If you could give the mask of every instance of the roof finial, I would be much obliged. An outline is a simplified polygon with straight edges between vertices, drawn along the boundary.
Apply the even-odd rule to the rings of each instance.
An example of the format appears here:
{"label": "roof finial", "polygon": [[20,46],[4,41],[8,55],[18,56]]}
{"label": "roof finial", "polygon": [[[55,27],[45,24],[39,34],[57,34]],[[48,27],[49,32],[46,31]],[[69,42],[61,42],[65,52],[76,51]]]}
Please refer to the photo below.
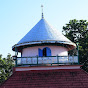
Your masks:
{"label": "roof finial", "polygon": [[42,13],[42,20],[44,18],[43,13],[43,5],[41,5]]}

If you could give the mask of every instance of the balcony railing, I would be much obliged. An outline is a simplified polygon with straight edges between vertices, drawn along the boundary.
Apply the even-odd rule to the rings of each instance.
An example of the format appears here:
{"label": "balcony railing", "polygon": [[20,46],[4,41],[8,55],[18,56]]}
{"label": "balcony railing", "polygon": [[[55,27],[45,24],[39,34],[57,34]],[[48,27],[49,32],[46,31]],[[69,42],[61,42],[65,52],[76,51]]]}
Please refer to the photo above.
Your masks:
{"label": "balcony railing", "polygon": [[48,57],[17,57],[16,62],[17,66],[21,65],[19,66],[24,65],[43,65],[46,64],[44,65],[48,64],[52,64],[50,65],[55,64],[78,64],[78,56],[50,56]]}

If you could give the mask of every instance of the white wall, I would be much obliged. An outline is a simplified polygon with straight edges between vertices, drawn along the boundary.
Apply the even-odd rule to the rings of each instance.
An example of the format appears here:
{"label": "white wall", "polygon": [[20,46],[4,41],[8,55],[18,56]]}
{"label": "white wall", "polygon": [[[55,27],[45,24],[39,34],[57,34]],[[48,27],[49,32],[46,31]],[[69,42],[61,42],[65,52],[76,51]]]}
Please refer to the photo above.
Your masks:
{"label": "white wall", "polygon": [[22,57],[36,56],[38,55],[38,48],[42,49],[46,47],[49,47],[51,50],[51,55],[54,56],[58,55],[59,56],[68,56],[68,49],[64,47],[60,46],[34,46],[36,47],[32,47],[24,48],[22,51]]}

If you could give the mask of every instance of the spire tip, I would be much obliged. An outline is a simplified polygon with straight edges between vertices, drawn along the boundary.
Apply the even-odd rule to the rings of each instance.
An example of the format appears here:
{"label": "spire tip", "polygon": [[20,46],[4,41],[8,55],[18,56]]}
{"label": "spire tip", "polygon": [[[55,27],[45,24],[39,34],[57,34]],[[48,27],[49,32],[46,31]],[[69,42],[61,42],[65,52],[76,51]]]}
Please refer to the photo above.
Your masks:
{"label": "spire tip", "polygon": [[43,5],[41,5],[42,13],[42,20],[44,18],[43,11]]}

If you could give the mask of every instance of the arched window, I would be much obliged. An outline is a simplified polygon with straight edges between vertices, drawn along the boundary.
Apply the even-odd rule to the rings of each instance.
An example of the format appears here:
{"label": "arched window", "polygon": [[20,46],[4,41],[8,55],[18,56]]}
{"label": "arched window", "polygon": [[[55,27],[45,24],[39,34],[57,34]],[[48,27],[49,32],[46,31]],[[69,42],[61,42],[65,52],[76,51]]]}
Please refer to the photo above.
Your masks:
{"label": "arched window", "polygon": [[47,49],[45,47],[43,50],[43,56],[47,57],[45,56],[47,56]]}
{"label": "arched window", "polygon": [[51,56],[51,49],[47,47],[43,48],[43,50],[39,49],[39,56],[41,57],[42,56],[46,57],[47,56]]}

